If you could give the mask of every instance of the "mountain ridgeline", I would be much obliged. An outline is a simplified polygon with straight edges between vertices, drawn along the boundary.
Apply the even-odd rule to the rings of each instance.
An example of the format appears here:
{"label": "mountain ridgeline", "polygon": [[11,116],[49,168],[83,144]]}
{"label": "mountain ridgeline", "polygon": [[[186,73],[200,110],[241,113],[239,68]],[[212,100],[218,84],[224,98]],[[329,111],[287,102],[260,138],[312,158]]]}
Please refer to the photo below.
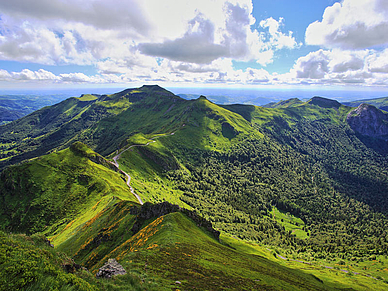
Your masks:
{"label": "mountain ridgeline", "polygon": [[[358,270],[374,260],[384,261],[388,253],[388,115],[372,105],[360,104],[355,108],[321,97],[314,97],[305,103],[295,98],[264,107],[248,105],[216,105],[203,96],[193,100],[185,100],[158,86],[144,86],[110,95],[83,95],[34,112],[22,118],[0,127],[0,214],[2,231],[46,235],[58,251],[65,253],[94,274],[110,258],[114,258],[127,269],[137,270],[120,278],[115,284],[130,284],[149,290],[169,290],[173,288],[209,290],[326,290],[346,288],[364,289],[367,285],[384,291],[388,277],[382,272],[377,281],[361,274]],[[298,261],[308,262],[307,266],[348,264],[353,273],[363,277],[357,281],[330,272],[330,268],[318,271],[312,267],[304,272],[283,266],[277,259],[292,256]],[[70,285],[108,287],[88,275],[80,274],[82,280]],[[131,177],[131,186],[145,203],[142,207],[128,189],[123,170]],[[254,244],[277,250],[267,257]],[[44,284],[42,277],[35,277],[35,287]],[[3,241],[21,241],[20,237],[4,238]],[[120,170],[113,164],[118,160]]]}

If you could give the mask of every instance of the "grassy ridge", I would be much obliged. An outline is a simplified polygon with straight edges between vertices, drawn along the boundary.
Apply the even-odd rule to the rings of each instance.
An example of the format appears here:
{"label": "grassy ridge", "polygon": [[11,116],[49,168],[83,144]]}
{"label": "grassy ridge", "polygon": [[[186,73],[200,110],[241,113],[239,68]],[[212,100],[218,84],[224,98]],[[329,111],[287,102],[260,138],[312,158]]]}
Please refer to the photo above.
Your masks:
{"label": "grassy ridge", "polygon": [[[28,116],[7,125],[0,127],[0,168],[31,158],[43,155],[53,150],[66,148],[76,141],[84,142],[100,154],[108,155],[126,145],[128,139],[138,133],[146,135],[153,135],[170,133],[183,129],[187,125],[189,129],[185,130],[186,134],[180,141],[191,147],[196,146],[223,149],[229,147],[229,141],[239,134],[249,132],[254,135],[246,121],[239,116],[212,103],[205,98],[200,98],[196,100],[184,100],[157,86],[143,86],[142,88],[125,90],[116,94],[97,97],[93,95],[85,95],[79,98],[70,98],[56,105],[39,110]],[[205,128],[205,132],[201,131]]]}
{"label": "grassy ridge", "polygon": [[[263,257],[264,251],[261,255],[258,249],[251,248],[244,243],[223,238],[229,244],[220,244],[201,230],[189,219],[180,213],[172,213],[159,218],[150,223],[138,233],[114,250],[107,257],[116,257],[125,268],[142,270],[149,276],[156,277],[161,283],[161,290],[169,290],[175,286],[187,290],[320,290],[330,290],[349,287],[349,281],[342,284],[340,280],[330,283],[326,281],[322,282],[315,276],[293,269],[281,266],[272,259]],[[179,280],[182,284],[178,286],[174,282]]]}
{"label": "grassy ridge", "polygon": [[[68,149],[42,157],[16,167],[11,167],[1,173],[0,190],[2,202],[0,208],[0,215],[2,219],[2,228],[18,232],[34,233],[40,231],[57,234],[60,228],[64,228],[67,223],[78,217],[78,222],[72,226],[83,222],[96,211],[99,211],[114,197],[135,202],[137,201],[129,191],[122,175],[102,165],[104,163],[109,164],[100,156],[92,152],[84,145],[77,143]],[[95,162],[90,159],[99,160],[101,164]],[[85,217],[81,219],[80,214]]]}

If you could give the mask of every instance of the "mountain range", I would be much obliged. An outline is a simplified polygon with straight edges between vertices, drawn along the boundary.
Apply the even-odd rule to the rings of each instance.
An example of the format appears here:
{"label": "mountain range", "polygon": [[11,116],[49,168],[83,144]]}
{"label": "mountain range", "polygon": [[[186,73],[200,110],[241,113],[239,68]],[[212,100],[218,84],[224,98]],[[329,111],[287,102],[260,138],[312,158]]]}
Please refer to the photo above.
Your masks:
{"label": "mountain range", "polygon": [[[108,95],[82,95],[39,110],[0,127],[0,185],[1,249],[0,290],[12,288],[39,290],[51,285],[61,290],[286,290],[386,289],[388,280],[384,264],[388,263],[388,218],[388,114],[372,105],[360,104],[344,104],[317,96],[305,102],[295,98],[261,107],[250,105],[216,105],[203,96],[190,100],[185,100],[158,86],[144,86]],[[128,272],[110,279],[96,279],[95,274],[112,257]],[[28,264],[21,264],[21,257],[27,257]]]}

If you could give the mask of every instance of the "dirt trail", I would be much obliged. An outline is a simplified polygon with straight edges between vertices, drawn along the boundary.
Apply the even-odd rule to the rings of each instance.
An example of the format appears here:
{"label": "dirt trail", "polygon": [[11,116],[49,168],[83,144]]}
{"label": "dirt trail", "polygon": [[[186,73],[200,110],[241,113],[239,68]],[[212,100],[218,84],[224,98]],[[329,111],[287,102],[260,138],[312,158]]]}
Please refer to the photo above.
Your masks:
{"label": "dirt trail", "polygon": [[137,199],[141,205],[143,205],[143,201],[142,200],[138,194],[136,194],[134,190],[130,184],[131,179],[130,175],[119,168],[118,159],[120,159],[121,155],[128,150],[134,147],[140,147],[147,146],[152,143],[157,141],[153,140],[155,139],[164,136],[173,135],[176,133],[174,132],[170,134],[161,135],[150,139],[151,141],[143,145],[132,145],[128,147],[112,158],[114,162],[111,164],[115,165],[118,170],[127,177],[127,181],[126,183],[130,189],[130,191]]}

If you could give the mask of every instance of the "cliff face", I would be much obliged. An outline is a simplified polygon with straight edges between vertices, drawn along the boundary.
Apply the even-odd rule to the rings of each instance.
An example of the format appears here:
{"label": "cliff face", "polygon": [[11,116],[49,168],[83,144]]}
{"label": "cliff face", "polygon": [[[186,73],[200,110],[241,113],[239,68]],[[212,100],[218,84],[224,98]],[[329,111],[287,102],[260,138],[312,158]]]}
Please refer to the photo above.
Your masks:
{"label": "cliff face", "polygon": [[382,111],[371,105],[365,104],[361,104],[354,110],[349,113],[346,119],[350,127],[356,132],[362,135],[372,137],[384,137],[388,136],[388,114],[383,113]]}

